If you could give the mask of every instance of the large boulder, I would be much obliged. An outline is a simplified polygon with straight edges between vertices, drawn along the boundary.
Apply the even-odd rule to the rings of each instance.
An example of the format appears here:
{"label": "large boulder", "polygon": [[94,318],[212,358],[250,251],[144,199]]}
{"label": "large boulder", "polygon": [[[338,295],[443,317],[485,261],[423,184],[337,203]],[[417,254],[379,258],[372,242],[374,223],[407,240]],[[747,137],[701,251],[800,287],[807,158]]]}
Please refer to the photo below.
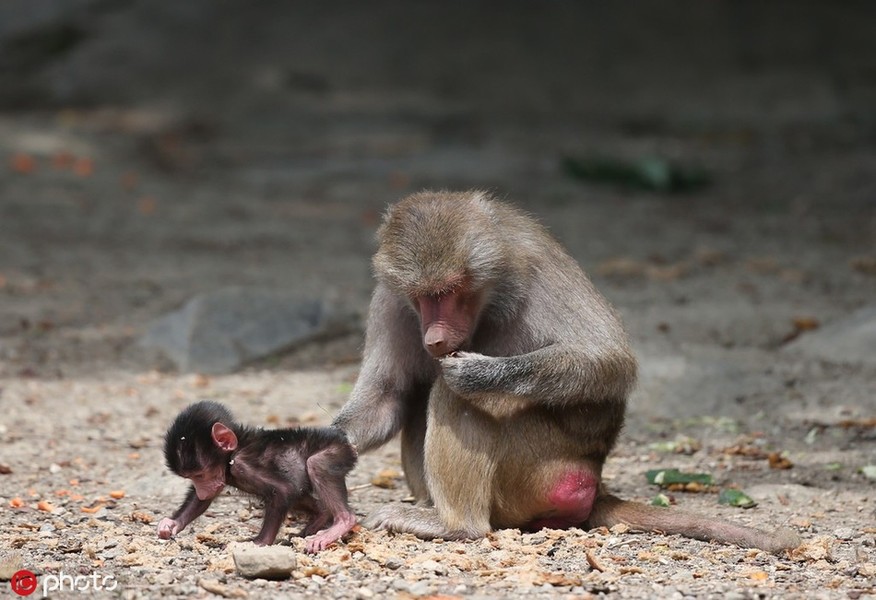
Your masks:
{"label": "large boulder", "polygon": [[231,287],[195,296],[178,310],[157,319],[149,328],[138,344],[145,349],[159,353],[181,371],[208,373],[226,373],[236,370],[246,363],[292,347],[319,336],[342,330],[350,326],[353,320],[351,314],[340,309],[338,302],[323,298],[305,298],[294,292],[279,290]]}
{"label": "large boulder", "polygon": [[863,308],[843,318],[832,322],[817,330],[805,333],[784,348],[785,352],[797,352],[810,357],[832,362],[859,363],[876,364],[876,306],[871,305]]}

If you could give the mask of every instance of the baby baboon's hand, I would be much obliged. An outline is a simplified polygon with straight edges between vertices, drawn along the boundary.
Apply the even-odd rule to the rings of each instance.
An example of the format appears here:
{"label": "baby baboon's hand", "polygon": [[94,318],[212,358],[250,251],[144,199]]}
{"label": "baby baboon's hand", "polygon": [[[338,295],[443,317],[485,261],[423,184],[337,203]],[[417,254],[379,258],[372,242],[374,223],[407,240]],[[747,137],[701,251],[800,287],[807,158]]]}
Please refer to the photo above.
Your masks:
{"label": "baby baboon's hand", "polygon": [[159,523],[157,529],[159,539],[169,539],[176,535],[181,529],[177,521],[170,518],[163,518]]}

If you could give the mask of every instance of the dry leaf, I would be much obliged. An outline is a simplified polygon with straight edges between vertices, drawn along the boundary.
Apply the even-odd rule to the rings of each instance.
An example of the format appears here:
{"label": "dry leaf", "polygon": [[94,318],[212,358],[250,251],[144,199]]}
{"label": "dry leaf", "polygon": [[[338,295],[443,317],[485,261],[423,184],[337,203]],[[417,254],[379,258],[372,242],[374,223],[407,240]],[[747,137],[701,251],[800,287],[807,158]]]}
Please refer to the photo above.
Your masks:
{"label": "dry leaf", "polygon": [[224,546],[224,542],[218,538],[208,533],[201,532],[201,533],[196,534],[195,538],[197,542],[198,542],[212,548],[220,548]]}
{"label": "dry leaf", "polygon": [[801,562],[807,561],[811,562],[822,561],[832,561],[833,559],[831,552],[834,541],[831,537],[822,536],[805,542],[796,548],[789,551],[788,553],[791,558],[796,561]]}
{"label": "dry leaf", "polygon": [[768,453],[759,447],[748,444],[737,444],[723,449],[722,453],[727,455],[736,456],[740,456],[753,459],[763,459],[768,457]]}
{"label": "dry leaf", "polygon": [[52,158],[52,167],[58,170],[65,170],[70,168],[76,158],[70,153],[65,151],[61,151],[54,154]]}
{"label": "dry leaf", "polygon": [[376,487],[387,489],[395,489],[398,480],[400,479],[401,475],[398,471],[391,469],[384,469],[380,471],[372,478],[371,483]]}
{"label": "dry leaf", "polygon": [[94,162],[89,158],[78,158],[73,164],[72,169],[75,174],[81,177],[90,177],[94,171]]}
{"label": "dry leaf", "polygon": [[872,256],[860,256],[852,259],[851,258],[850,265],[852,269],[866,275],[876,275],[876,257]]}
{"label": "dry leaf", "polygon": [[646,271],[646,266],[642,263],[633,259],[622,257],[605,260],[596,267],[595,272],[599,275],[605,277],[612,277],[627,278],[640,277],[644,275]]}
{"label": "dry leaf", "polygon": [[247,592],[239,588],[230,588],[229,586],[223,585],[216,580],[199,579],[198,584],[201,588],[211,593],[227,598],[245,598],[248,596]]}
{"label": "dry leaf", "polygon": [[300,416],[300,422],[305,423],[317,422],[321,414],[314,411],[307,411]]}
{"label": "dry leaf", "polygon": [[131,513],[130,517],[132,521],[147,524],[151,524],[154,520],[152,515],[141,511],[135,511]]}
{"label": "dry leaf", "polygon": [[309,576],[317,575],[321,577],[327,577],[330,573],[325,567],[312,565],[311,566],[307,566],[300,569],[304,576],[311,577]]}
{"label": "dry leaf", "polygon": [[768,455],[769,467],[773,469],[790,469],[793,467],[793,463],[787,458],[783,456],[777,452],[773,452]]}
{"label": "dry leaf", "polygon": [[838,426],[845,428],[872,428],[876,427],[876,417],[871,418],[849,419],[838,422]]}
{"label": "dry leaf", "polygon": [[667,490],[674,492],[703,493],[712,493],[716,492],[718,488],[714,486],[705,485],[698,482],[690,482],[686,483],[676,483],[666,486]]}
{"label": "dry leaf", "polygon": [[814,330],[820,327],[820,322],[816,318],[809,316],[799,316],[792,319],[792,324],[797,331],[809,331]]}
{"label": "dry leaf", "polygon": [[134,553],[126,554],[118,559],[123,565],[128,566],[140,566],[145,564],[149,560],[144,558],[143,553],[136,552]]}
{"label": "dry leaf", "polygon": [[649,278],[655,281],[668,282],[677,280],[685,276],[688,272],[688,267],[682,263],[672,265],[660,266],[650,265],[647,270],[647,274]]}
{"label": "dry leaf", "polygon": [[37,168],[36,160],[31,156],[24,153],[18,153],[13,155],[10,161],[10,166],[12,170],[18,173],[27,174],[31,173]]}
{"label": "dry leaf", "polygon": [[137,209],[140,214],[147,216],[154,214],[157,208],[157,202],[155,198],[150,196],[143,196],[138,200],[137,205]]}
{"label": "dry leaf", "polygon": [[535,581],[542,584],[546,583],[556,587],[571,587],[580,586],[582,582],[579,576],[561,573],[539,573],[536,577]]}
{"label": "dry leaf", "polygon": [[600,572],[604,572],[605,570],[604,566],[601,565],[590,550],[585,550],[585,556],[587,561],[591,568],[595,570]]}

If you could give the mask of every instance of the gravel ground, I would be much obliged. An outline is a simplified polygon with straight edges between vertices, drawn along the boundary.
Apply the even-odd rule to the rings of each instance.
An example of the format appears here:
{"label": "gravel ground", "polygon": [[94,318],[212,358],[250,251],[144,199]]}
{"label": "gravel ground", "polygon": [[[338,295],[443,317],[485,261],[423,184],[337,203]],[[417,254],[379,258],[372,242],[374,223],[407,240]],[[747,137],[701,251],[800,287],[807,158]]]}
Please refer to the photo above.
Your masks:
{"label": "gravel ground", "polygon": [[[29,568],[49,590],[62,574],[87,576],[94,597],[459,597],[863,598],[876,596],[876,482],[861,469],[876,464],[876,364],[805,353],[807,337],[876,299],[876,54],[869,3],[678,3],[673,9],[642,4],[637,12],[594,3],[554,3],[526,8],[486,2],[434,5],[266,3],[258,9],[232,2],[48,1],[6,0],[0,11],[0,579]],[[712,490],[670,493],[678,507],[765,528],[784,526],[799,530],[805,545],[782,556],[673,537],[624,531],[499,531],[478,542],[430,542],[362,530],[318,556],[306,556],[293,518],[279,540],[302,551],[291,580],[251,582],[236,575],[227,546],[258,531],[262,509],[246,497],[229,493],[173,541],[158,540],[156,523],[175,509],[186,487],[161,464],[162,434],[178,410],[198,399],[220,399],[247,423],[264,426],[325,425],[343,404],[357,375],[362,328],[314,342],[225,376],[176,373],[139,350],[135,343],[152,321],[197,294],[230,285],[300,290],[344,299],[353,311],[365,312],[371,287],[369,260],[379,214],[388,202],[422,187],[492,189],[542,218],[617,306],[630,330],[643,370],[624,434],[606,467],[606,481],[619,496],[648,502],[659,491],[644,480],[646,470],[669,467],[712,473],[719,489],[737,485],[759,504],[748,510],[719,505]],[[632,159],[651,153],[703,167],[713,175],[712,186],[683,196],[576,182],[558,168],[563,156],[596,154]],[[357,514],[407,498],[396,442],[362,458],[348,481]],[[79,597],[68,589],[50,597]]]}

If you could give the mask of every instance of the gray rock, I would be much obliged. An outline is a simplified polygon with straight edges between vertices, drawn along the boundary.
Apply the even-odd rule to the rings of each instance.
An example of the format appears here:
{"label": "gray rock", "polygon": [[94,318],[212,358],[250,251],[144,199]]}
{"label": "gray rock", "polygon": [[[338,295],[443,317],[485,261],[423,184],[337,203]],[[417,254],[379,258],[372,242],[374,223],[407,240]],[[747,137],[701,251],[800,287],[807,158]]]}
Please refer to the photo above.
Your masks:
{"label": "gray rock", "polygon": [[102,559],[109,560],[113,560],[126,553],[123,549],[117,547],[113,547],[115,548],[108,549],[99,553],[98,556]]}
{"label": "gray rock", "polygon": [[260,547],[250,543],[238,543],[232,545],[231,551],[237,573],[245,578],[288,579],[296,566],[296,557],[293,549],[283,546],[268,546]]}
{"label": "gray rock", "polygon": [[447,568],[439,563],[430,559],[419,564],[418,568],[422,571],[430,572],[439,575],[445,575],[447,572]]}
{"label": "gray rock", "polygon": [[23,568],[23,562],[22,555],[18,552],[5,552],[0,553],[0,581],[9,581],[16,572]]}
{"label": "gray rock", "polygon": [[672,349],[658,343],[640,343],[636,349],[640,364],[639,383],[630,401],[630,412],[647,417],[674,418],[687,418],[691,416],[691,407],[696,407],[696,415],[743,417],[751,413],[751,408],[736,399],[781,390],[781,384],[773,375],[765,374],[763,366],[769,358],[768,353],[752,349],[726,349],[697,344],[686,345],[679,349]]}
{"label": "gray rock", "polygon": [[409,587],[409,591],[412,595],[417,596],[424,596],[430,593],[431,587],[429,583],[424,581],[420,581],[415,583]]}
{"label": "gray rock", "polygon": [[846,541],[850,540],[856,537],[856,533],[855,530],[849,527],[842,527],[837,529],[834,533],[839,540]]}
{"label": "gray rock", "polygon": [[846,317],[833,322],[817,330],[802,335],[796,340],[786,346],[784,350],[790,352],[798,352],[808,356],[833,362],[866,363],[876,364],[876,306],[867,306]]}
{"label": "gray rock", "polygon": [[342,330],[352,322],[351,315],[343,313],[335,302],[325,299],[309,299],[290,291],[231,287],[195,296],[179,310],[157,319],[139,341],[139,346],[148,351],[158,353],[180,370],[207,373],[223,373],[230,372],[255,359],[267,356],[318,336]]}
{"label": "gray rock", "polygon": [[763,483],[745,487],[747,494],[761,504],[780,504],[780,497],[785,498],[793,504],[801,506],[810,503],[820,496],[827,494],[829,490],[796,484],[768,483]]}
{"label": "gray rock", "polygon": [[384,566],[388,569],[392,570],[396,570],[403,566],[403,563],[399,559],[393,558],[389,558],[391,559],[387,559]]}

